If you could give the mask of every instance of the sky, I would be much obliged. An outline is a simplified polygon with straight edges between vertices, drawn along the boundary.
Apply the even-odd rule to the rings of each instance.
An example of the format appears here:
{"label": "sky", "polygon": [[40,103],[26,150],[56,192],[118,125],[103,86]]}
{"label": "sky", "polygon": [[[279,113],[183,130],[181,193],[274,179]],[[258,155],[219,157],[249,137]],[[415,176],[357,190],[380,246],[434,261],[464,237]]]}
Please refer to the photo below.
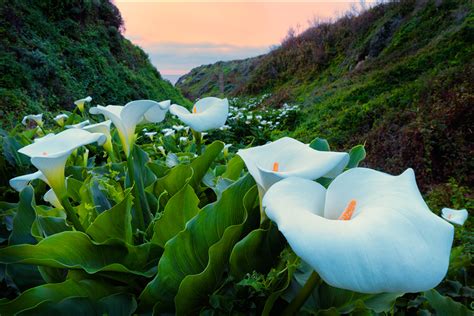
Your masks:
{"label": "sky", "polygon": [[347,11],[356,1],[318,1],[302,0],[295,2],[276,0],[245,0],[235,1],[225,0],[221,1],[213,0],[202,1],[190,0],[184,1],[162,0],[115,0],[114,2],[119,9],[125,22],[125,36],[147,52],[152,62],[164,77],[173,82],[193,68],[205,64],[209,64],[222,60],[242,59],[267,53],[271,47],[279,44],[291,27],[301,31],[307,28],[310,21],[317,19],[324,20],[329,18],[333,19]]}

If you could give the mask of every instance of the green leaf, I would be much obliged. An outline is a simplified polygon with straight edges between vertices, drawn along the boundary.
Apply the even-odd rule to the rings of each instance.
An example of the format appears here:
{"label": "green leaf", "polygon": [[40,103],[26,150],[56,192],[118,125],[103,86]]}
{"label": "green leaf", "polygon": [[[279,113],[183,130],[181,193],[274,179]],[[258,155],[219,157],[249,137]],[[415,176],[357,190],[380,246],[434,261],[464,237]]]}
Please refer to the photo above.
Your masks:
{"label": "green leaf", "polygon": [[260,228],[253,231],[236,244],[232,251],[230,258],[230,271],[231,275],[238,279],[242,279],[246,274],[255,271],[262,273],[267,273],[270,268],[274,265],[285,245],[285,240],[284,238],[276,226],[271,224],[269,228],[265,229]]}
{"label": "green leaf", "polygon": [[160,204],[163,208],[167,204],[168,200],[184,187],[189,181],[193,175],[193,171],[191,167],[186,165],[178,165],[170,170],[168,174],[161,178],[156,181],[154,189],[155,196],[161,196],[165,192],[167,192],[167,195],[160,198]]}
{"label": "green leaf", "polygon": [[33,308],[39,304],[46,301],[55,303],[72,296],[77,297],[88,297],[94,299],[98,299],[117,291],[111,287],[100,282],[89,280],[83,280],[78,282],[74,280],[68,280],[62,283],[52,283],[32,288],[24,292],[18,297],[8,302],[0,301],[0,315],[10,315]]}
{"label": "green leaf", "polygon": [[213,162],[224,148],[224,143],[220,141],[216,141],[211,144],[207,146],[204,153],[192,161],[190,165],[194,172],[190,183],[194,189],[198,189],[203,178]]}
{"label": "green leaf", "polygon": [[42,240],[42,239],[47,237],[64,231],[69,231],[73,229],[67,224],[65,217],[45,216],[38,215],[34,223],[32,228],[32,232],[34,232],[35,236],[38,240]]}
{"label": "green leaf", "polygon": [[[203,208],[192,220],[187,223],[186,228],[166,243],[164,253],[159,263],[157,275],[147,286],[140,297],[143,306],[149,306],[158,303],[158,310],[172,310],[173,300],[178,293],[176,301],[181,311],[192,309],[197,300],[202,302],[202,296],[208,294],[208,289],[214,287],[227,263],[232,247],[238,240],[243,229],[243,225],[247,219],[247,212],[251,210],[255,203],[257,192],[253,178],[248,175],[229,187],[218,201]],[[188,295],[188,291],[199,291]],[[256,207],[255,211],[257,218],[259,213]],[[201,279],[195,274],[199,274],[204,277]],[[187,277],[186,282],[182,281]],[[194,279],[190,277],[196,275]],[[208,274],[212,274],[211,278]]]}
{"label": "green leaf", "polygon": [[315,138],[310,144],[309,146],[314,149],[320,151],[330,151],[330,147],[329,144],[326,139],[320,138]]}
{"label": "green leaf", "polygon": [[241,173],[245,166],[245,164],[241,157],[237,155],[236,155],[228,162],[226,171],[222,174],[222,177],[228,179],[236,181],[240,176]]}
{"label": "green leaf", "polygon": [[17,315],[25,316],[29,315],[34,316],[65,315],[90,315],[101,316],[105,315],[120,316],[127,316],[132,315],[135,310],[137,305],[134,296],[128,293],[120,293],[101,298],[100,300],[94,300],[88,297],[70,297],[58,302],[54,302],[50,300],[44,301],[35,307]]}
{"label": "green leaf", "polygon": [[[17,212],[13,220],[13,229],[9,238],[9,246],[12,246],[22,244],[36,244],[37,242],[31,233],[32,226],[36,218],[34,192],[32,186],[28,186],[20,192],[20,203],[19,201]],[[21,290],[44,283],[44,280],[36,267],[22,264],[15,264],[6,266],[6,274],[9,275],[17,287]]]}
{"label": "green leaf", "polygon": [[460,303],[456,302],[447,296],[443,296],[434,289],[431,290],[426,292],[425,291],[424,295],[431,306],[436,312],[436,316],[450,316],[454,315],[461,316],[470,316],[474,315],[474,311],[470,310],[464,305]]}
{"label": "green leaf", "polygon": [[68,177],[66,181],[67,181],[67,188],[68,196],[76,202],[80,202],[81,200],[80,190],[83,185],[83,182],[75,179],[71,177]]}
{"label": "green leaf", "polygon": [[348,168],[348,169],[357,167],[361,161],[365,159],[366,155],[366,153],[365,149],[363,145],[357,145],[350,150],[349,155],[350,155],[350,159],[348,164],[346,168]]}
{"label": "green leaf", "polygon": [[199,212],[199,200],[194,191],[190,185],[186,185],[169,200],[162,215],[154,224],[154,233],[152,241],[163,247],[165,246],[166,242],[172,238],[184,228],[187,222]]}
{"label": "green leaf", "polygon": [[88,228],[86,232],[97,242],[104,242],[109,239],[114,238],[124,241],[125,243],[132,244],[132,226],[131,222],[132,220],[131,209],[133,197],[131,196],[130,189],[128,189],[123,200],[112,208],[100,214]]}
{"label": "green leaf", "polygon": [[0,263],[10,264],[15,263],[22,263],[47,266],[57,268],[82,269],[91,274],[101,271],[111,271],[129,273],[149,277],[153,276],[156,270],[155,266],[161,252],[161,248],[159,246],[149,243],[138,246],[130,246],[119,240],[110,240],[100,244],[92,241],[89,236],[81,232],[75,231],[69,231],[56,234],[44,239],[35,245],[20,245],[12,246],[0,249]]}

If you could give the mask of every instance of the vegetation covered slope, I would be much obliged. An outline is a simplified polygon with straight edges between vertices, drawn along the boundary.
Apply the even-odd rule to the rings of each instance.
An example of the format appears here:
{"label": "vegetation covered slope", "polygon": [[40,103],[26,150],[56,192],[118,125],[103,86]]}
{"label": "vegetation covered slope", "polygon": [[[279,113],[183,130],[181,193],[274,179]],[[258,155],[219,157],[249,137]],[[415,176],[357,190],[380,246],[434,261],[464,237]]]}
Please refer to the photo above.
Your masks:
{"label": "vegetation covered slope", "polygon": [[143,98],[156,99],[171,99],[176,102],[184,101],[182,95],[168,82],[163,80],[144,52],[121,35],[122,19],[117,8],[110,1],[48,0],[41,1],[27,0],[0,1],[0,118],[0,122],[6,127],[23,114],[63,108],[72,108],[74,100],[91,95],[96,103],[114,102],[112,104],[122,104],[133,99]]}
{"label": "vegetation covered slope", "polygon": [[[298,36],[288,36],[281,46],[261,58],[251,74],[241,73],[238,81],[244,82],[229,93],[242,96],[273,93],[266,106],[280,106],[283,101],[297,102],[304,107],[300,123],[292,135],[304,141],[309,141],[316,135],[326,138],[341,149],[344,144],[366,143],[369,152],[368,165],[394,173],[398,173],[408,166],[414,167],[422,185],[426,190],[430,185],[445,182],[450,177],[473,186],[473,138],[472,123],[474,119],[474,87],[473,83],[474,65],[474,17],[472,1],[451,0],[435,1],[405,1],[381,4],[358,15],[349,14],[334,23],[323,23],[308,29]],[[185,92],[194,89],[186,84],[193,81],[189,79],[177,86]],[[213,74],[213,67],[207,67],[208,73]]]}

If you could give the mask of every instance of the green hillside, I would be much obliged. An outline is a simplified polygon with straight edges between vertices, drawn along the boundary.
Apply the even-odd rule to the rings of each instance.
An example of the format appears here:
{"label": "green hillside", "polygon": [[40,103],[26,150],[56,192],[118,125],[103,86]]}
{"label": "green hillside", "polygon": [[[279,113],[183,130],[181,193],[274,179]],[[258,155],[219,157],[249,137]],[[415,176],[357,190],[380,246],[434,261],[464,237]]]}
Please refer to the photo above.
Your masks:
{"label": "green hillside", "polygon": [[119,11],[110,1],[48,0],[42,1],[24,0],[0,1],[0,127],[9,128],[18,118],[27,113],[41,112],[45,110],[56,111],[63,108],[71,109],[74,100],[91,95],[95,103],[111,102],[115,104],[122,104],[134,99],[146,98],[153,99],[171,99],[176,102],[183,101],[181,94],[168,82],[163,80],[161,76],[151,64],[146,54],[139,48],[123,37],[121,33],[123,22]]}
{"label": "green hillside", "polygon": [[[471,185],[474,179],[473,172],[472,123],[474,119],[474,87],[473,83],[474,65],[474,17],[472,1],[448,0],[444,1],[403,1],[378,5],[358,15],[349,14],[333,23],[323,23],[310,28],[297,36],[288,36],[279,47],[253,62],[254,71],[246,71],[253,60],[229,62],[194,70],[176,85],[187,95],[192,97],[199,93],[215,94],[218,81],[204,89],[193,80],[192,73],[200,73],[200,83],[216,76],[219,69],[233,68],[232,76],[221,75],[228,94],[242,97],[271,94],[262,107],[279,107],[285,102],[293,102],[303,107],[299,121],[289,133],[304,141],[309,141],[316,135],[326,138],[339,149],[359,143],[365,143],[369,154],[366,165],[393,173],[399,173],[410,165],[416,170],[421,186],[426,190],[453,177],[455,181]],[[235,71],[240,63],[241,71]]]}

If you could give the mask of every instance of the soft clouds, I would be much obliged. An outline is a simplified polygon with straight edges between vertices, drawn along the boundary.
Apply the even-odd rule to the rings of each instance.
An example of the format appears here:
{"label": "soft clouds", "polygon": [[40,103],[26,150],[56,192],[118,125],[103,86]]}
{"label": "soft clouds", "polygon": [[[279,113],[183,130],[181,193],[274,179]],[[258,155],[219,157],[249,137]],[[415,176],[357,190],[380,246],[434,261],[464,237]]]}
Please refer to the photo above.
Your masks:
{"label": "soft clouds", "polygon": [[165,42],[147,45],[143,47],[149,55],[152,62],[160,71],[163,75],[176,75],[183,74],[200,65],[214,63],[218,61],[222,61],[238,59],[242,59],[263,54],[269,51],[269,47],[265,46],[256,47],[248,46],[249,47],[227,44],[205,43],[190,43]]}

